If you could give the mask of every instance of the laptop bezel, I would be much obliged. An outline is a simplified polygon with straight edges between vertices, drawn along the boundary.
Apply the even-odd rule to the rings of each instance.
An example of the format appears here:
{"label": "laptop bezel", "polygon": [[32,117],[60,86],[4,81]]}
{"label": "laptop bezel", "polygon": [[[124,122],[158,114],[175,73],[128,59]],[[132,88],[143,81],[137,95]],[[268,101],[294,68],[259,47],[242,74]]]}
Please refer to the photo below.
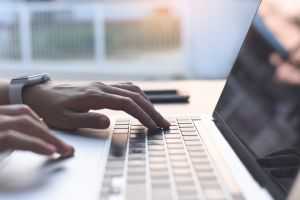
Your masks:
{"label": "laptop bezel", "polygon": [[221,98],[228,83],[228,79],[232,72],[234,66],[236,65],[238,56],[239,56],[240,52],[244,45],[249,32],[255,18],[261,6],[261,0],[255,14],[251,24],[249,27],[246,35],[240,49],[232,68],[230,73],[227,78],[226,83],[218,101],[213,112],[213,120],[219,130],[226,140],[230,145],[246,167],[258,183],[263,187],[267,189],[274,199],[279,199],[277,200],[285,199],[288,195],[288,191],[284,190],[284,188],[279,185],[279,183],[274,182],[264,169],[262,169],[257,163],[256,158],[252,152],[246,146],[236,135],[230,127],[226,123],[219,114],[216,109],[218,104],[220,103]]}

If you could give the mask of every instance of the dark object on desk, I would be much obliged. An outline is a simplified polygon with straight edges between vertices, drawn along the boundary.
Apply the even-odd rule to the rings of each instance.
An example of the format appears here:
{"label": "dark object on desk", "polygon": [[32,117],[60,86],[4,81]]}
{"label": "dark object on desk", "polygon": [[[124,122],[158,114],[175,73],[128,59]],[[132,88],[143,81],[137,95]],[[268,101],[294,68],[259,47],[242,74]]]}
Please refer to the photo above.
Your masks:
{"label": "dark object on desk", "polygon": [[187,103],[189,102],[189,98],[190,96],[185,92],[178,90],[144,90],[144,93],[148,96],[152,103]]}

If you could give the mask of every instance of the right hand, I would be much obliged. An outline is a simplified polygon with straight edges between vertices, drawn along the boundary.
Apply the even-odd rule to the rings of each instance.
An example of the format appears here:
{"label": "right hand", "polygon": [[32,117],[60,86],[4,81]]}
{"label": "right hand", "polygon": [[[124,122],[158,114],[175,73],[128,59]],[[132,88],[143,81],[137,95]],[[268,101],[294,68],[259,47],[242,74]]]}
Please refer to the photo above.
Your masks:
{"label": "right hand", "polygon": [[52,134],[46,124],[39,118],[37,114],[32,111],[28,106],[24,105],[9,105],[5,106],[0,106],[0,152],[7,150],[20,150],[31,151],[38,154],[45,155],[51,155],[55,153],[55,152],[60,154],[63,156],[70,156],[74,154],[74,148],[56,137]]}

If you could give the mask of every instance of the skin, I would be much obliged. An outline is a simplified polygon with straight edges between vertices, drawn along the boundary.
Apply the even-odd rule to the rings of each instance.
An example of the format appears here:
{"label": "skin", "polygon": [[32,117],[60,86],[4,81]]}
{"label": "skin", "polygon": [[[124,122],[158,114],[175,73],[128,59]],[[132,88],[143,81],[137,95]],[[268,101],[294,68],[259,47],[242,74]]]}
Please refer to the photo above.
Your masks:
{"label": "skin", "polygon": [[66,84],[58,85],[51,81],[46,83],[33,86],[24,89],[22,94],[23,100],[26,105],[9,105],[8,94],[9,83],[5,82],[0,83],[0,117],[0,152],[12,149],[25,150],[44,155],[51,155],[54,153],[58,153],[64,156],[70,156],[74,154],[74,148],[62,141],[52,134],[48,127],[49,126],[65,130],[75,130],[79,128],[95,128],[99,129],[108,128],[110,124],[109,118],[101,113],[88,112],[91,110],[108,109],[124,111],[136,118],[149,129],[164,128],[168,128],[171,124],[160,115],[140,88],[130,83],[122,83],[111,85],[107,85],[100,82],[95,82],[77,85],[71,84]]}

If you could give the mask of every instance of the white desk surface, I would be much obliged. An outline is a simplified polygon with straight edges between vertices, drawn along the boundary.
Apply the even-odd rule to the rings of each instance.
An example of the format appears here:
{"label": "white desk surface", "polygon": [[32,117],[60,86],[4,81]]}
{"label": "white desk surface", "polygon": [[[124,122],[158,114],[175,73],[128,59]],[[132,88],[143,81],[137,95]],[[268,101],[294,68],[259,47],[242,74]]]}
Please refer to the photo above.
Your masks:
{"label": "white desk surface", "polygon": [[[212,114],[219,97],[224,86],[225,82],[224,80],[195,80],[191,81],[138,81],[133,83],[139,86],[143,89],[181,89],[186,90],[190,97],[190,103],[170,104],[155,104],[156,109],[160,112],[165,115],[180,115]],[[111,116],[115,116],[124,115],[123,112],[114,111],[108,110],[103,110],[102,113],[107,114]]]}

